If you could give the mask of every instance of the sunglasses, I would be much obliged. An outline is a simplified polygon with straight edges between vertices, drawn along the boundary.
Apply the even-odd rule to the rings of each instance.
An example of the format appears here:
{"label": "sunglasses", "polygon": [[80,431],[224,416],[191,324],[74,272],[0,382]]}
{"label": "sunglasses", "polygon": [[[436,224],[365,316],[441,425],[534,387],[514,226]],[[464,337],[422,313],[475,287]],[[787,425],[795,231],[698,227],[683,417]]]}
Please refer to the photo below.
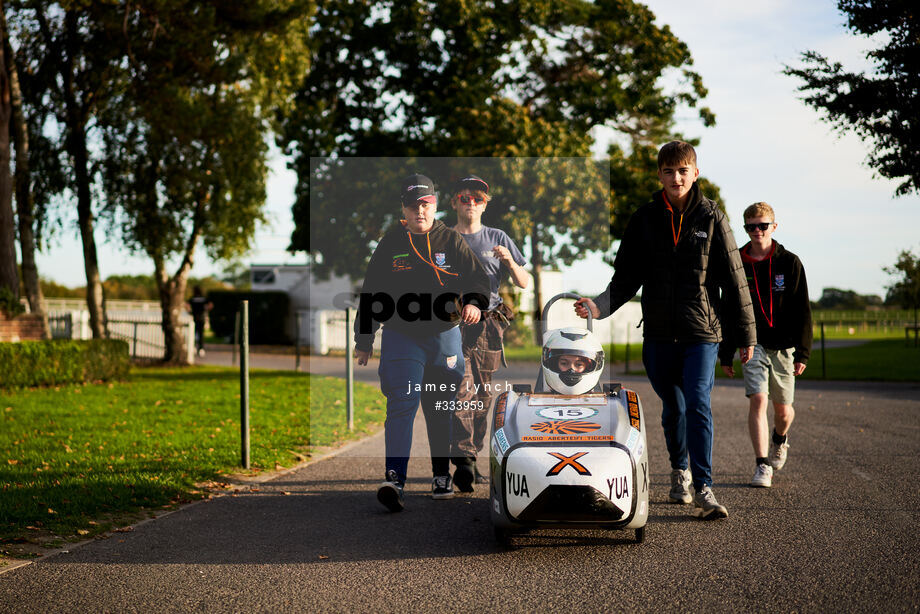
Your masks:
{"label": "sunglasses", "polygon": [[459,198],[460,203],[464,204],[468,204],[471,202],[474,204],[479,205],[484,204],[486,201],[485,197],[481,196],[464,195],[460,195]]}
{"label": "sunglasses", "polygon": [[764,222],[765,223],[758,223],[744,224],[743,227],[746,232],[752,232],[756,229],[758,229],[764,233],[773,223],[772,222],[768,223]]}

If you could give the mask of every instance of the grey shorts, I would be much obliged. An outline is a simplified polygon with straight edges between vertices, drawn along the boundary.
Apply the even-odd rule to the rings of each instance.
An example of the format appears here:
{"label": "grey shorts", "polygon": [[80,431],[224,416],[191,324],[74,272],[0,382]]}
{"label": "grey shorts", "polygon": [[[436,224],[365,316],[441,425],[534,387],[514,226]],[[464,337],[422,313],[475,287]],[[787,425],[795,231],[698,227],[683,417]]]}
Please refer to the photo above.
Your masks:
{"label": "grey shorts", "polygon": [[773,350],[765,349],[760,345],[756,345],[751,359],[742,366],[745,386],[745,393],[748,397],[757,393],[768,393],[771,400],[775,403],[792,405],[794,398],[794,387],[795,383],[793,354],[795,349]]}

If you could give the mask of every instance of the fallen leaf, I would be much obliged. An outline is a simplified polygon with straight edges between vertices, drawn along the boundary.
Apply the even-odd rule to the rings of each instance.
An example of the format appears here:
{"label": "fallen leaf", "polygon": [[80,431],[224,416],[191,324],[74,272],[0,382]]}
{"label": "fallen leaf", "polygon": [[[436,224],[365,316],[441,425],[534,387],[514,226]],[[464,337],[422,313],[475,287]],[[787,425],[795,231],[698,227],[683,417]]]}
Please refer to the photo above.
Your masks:
{"label": "fallen leaf", "polygon": [[328,559],[329,557],[330,556],[323,555],[319,555],[319,559]]}
{"label": "fallen leaf", "polygon": [[84,529],[77,530],[77,532],[80,535],[88,535],[89,533],[89,531]]}

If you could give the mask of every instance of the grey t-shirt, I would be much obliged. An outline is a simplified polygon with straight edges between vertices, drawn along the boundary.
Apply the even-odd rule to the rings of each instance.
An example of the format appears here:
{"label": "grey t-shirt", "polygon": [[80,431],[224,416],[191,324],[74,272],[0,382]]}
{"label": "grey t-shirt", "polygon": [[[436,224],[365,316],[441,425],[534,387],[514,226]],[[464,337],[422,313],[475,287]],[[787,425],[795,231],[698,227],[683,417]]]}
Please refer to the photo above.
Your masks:
{"label": "grey t-shirt", "polygon": [[470,234],[460,234],[482,263],[490,282],[491,292],[489,306],[490,310],[496,308],[501,302],[498,291],[502,277],[501,260],[493,255],[492,250],[495,246],[501,245],[508,249],[515,263],[522,267],[527,262],[515,244],[505,232],[499,229],[483,226],[480,231]]}

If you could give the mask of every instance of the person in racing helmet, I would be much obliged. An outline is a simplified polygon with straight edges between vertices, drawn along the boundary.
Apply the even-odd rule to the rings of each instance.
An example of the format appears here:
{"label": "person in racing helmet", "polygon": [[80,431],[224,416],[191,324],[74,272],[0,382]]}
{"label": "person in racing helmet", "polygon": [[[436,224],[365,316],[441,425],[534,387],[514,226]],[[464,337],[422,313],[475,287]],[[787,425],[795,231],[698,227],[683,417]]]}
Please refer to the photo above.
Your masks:
{"label": "person in racing helmet", "polygon": [[584,394],[591,391],[598,383],[604,367],[604,353],[601,345],[589,330],[582,328],[570,327],[552,331],[547,335],[543,348],[542,365],[544,381],[549,388],[560,394],[575,395]]}

